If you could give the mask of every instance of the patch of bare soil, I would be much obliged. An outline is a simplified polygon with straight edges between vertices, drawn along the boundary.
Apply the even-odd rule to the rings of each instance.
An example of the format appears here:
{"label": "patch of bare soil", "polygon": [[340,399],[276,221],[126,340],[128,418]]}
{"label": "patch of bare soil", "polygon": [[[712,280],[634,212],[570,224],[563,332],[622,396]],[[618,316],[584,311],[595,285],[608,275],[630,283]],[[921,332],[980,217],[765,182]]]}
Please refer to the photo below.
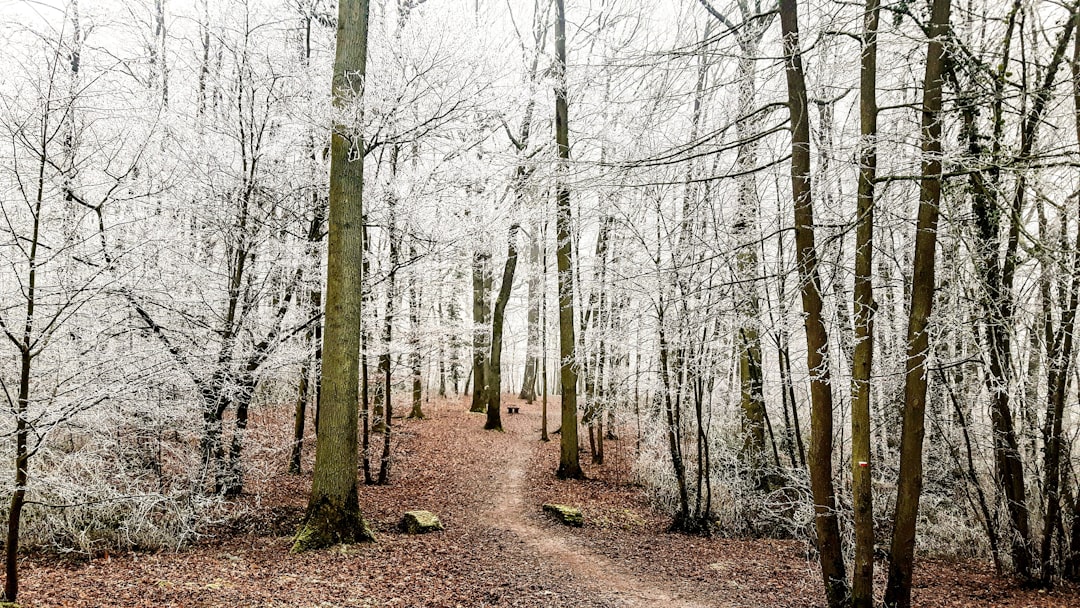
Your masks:
{"label": "patch of bare soil", "polygon": [[[252,418],[248,491],[235,505],[235,516],[184,551],[103,556],[77,563],[43,555],[28,557],[23,566],[22,606],[30,607],[215,607],[462,606],[580,607],[823,606],[816,564],[807,559],[805,543],[790,541],[707,539],[665,533],[668,517],[649,506],[642,488],[631,484],[632,439],[608,443],[608,465],[588,468],[589,482],[565,482],[554,479],[559,444],[539,442],[539,405],[521,405],[521,415],[503,415],[505,433],[482,431],[483,416],[467,413],[465,401],[426,403],[426,421],[395,420],[392,485],[361,487],[361,505],[380,542],[291,556],[287,550],[306,503],[313,452],[307,448],[304,476],[286,474],[290,422],[288,408],[262,410]],[[920,606],[1080,606],[1080,594],[1073,586],[1039,594],[994,577],[985,565],[933,562],[919,568],[914,601]],[[396,527],[403,511],[423,508],[438,513],[447,530],[422,536],[404,535]],[[542,513],[541,503],[553,501],[581,506],[586,519],[584,528],[565,528]]]}

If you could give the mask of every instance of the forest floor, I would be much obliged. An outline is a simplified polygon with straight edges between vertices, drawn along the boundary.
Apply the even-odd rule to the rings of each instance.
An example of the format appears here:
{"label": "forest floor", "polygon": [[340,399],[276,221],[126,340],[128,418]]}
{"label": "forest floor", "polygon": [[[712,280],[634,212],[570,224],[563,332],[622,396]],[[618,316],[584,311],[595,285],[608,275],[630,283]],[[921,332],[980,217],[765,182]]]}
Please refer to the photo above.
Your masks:
{"label": "forest floor", "polygon": [[[633,484],[629,466],[634,442],[628,438],[607,443],[607,465],[586,468],[590,481],[558,481],[552,473],[558,461],[558,435],[549,443],[539,442],[540,406],[521,403],[521,415],[503,415],[504,433],[482,431],[483,415],[466,413],[463,401],[426,403],[427,420],[394,420],[392,485],[361,487],[361,505],[380,542],[295,555],[287,552],[306,503],[313,454],[308,445],[303,476],[288,476],[285,464],[291,424],[287,409],[263,408],[251,421],[247,493],[236,502],[233,516],[191,546],[176,552],[108,554],[80,560],[35,554],[23,562],[20,602],[23,607],[327,607],[352,606],[451,607],[507,606],[536,607],[808,607],[824,605],[818,571],[803,542],[690,537],[664,532],[670,519],[650,506],[643,487]],[[1071,585],[1044,591],[1021,589],[1013,580],[996,578],[990,566],[982,563],[921,560],[916,572],[915,606],[1080,607],[1080,589]],[[439,514],[446,531],[411,537],[396,529],[403,511],[423,508]],[[583,528],[563,527],[541,512],[544,501],[580,506],[586,519]],[[558,420],[553,406],[548,419]]]}

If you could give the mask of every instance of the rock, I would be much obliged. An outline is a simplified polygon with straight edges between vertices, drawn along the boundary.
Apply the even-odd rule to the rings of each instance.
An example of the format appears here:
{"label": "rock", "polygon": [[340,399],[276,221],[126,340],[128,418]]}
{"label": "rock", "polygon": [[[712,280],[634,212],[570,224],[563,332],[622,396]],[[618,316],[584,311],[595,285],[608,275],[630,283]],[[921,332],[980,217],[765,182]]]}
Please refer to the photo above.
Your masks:
{"label": "rock", "polygon": [[408,534],[422,534],[430,532],[443,530],[444,528],[437,516],[431,512],[423,510],[405,512],[399,527]]}
{"label": "rock", "polygon": [[543,504],[543,510],[552,514],[564,524],[577,527],[583,526],[583,516],[580,509],[570,506],[552,503]]}

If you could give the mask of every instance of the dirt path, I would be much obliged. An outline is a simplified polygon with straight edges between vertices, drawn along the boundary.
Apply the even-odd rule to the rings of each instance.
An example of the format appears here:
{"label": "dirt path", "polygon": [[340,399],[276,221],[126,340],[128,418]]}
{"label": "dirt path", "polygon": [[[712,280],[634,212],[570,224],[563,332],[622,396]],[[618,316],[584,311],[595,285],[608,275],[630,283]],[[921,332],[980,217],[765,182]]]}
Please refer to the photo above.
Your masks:
{"label": "dirt path", "polygon": [[523,497],[523,482],[532,447],[518,436],[519,445],[496,481],[491,522],[494,527],[514,534],[555,568],[562,566],[583,586],[607,600],[630,608],[664,606],[668,608],[705,608],[712,604],[704,604],[675,593],[661,580],[646,580],[628,571],[617,563],[583,546],[568,535],[532,523],[527,516],[528,508]]}
{"label": "dirt path", "polygon": [[[401,422],[395,432],[395,466],[392,485],[362,487],[363,511],[381,539],[378,544],[342,547],[296,555],[289,553],[292,537],[306,506],[311,477],[287,474],[287,448],[292,436],[292,406],[256,411],[251,427],[250,492],[236,502],[232,519],[182,550],[100,554],[77,561],[45,553],[25,557],[20,604],[26,608],[228,608],[260,605],[269,608],[618,608],[825,608],[818,572],[799,541],[694,537],[665,533],[668,516],[653,509],[638,488],[620,476],[620,443],[611,444],[605,468],[584,464],[590,481],[556,481],[551,473],[558,458],[558,443],[538,443],[540,408],[507,396],[506,401],[521,405],[521,414],[504,418],[505,434],[482,430],[483,417],[468,413],[465,399],[426,404],[428,420]],[[1051,590],[1025,590],[1009,580],[997,578],[985,563],[959,564],[937,561],[920,565],[914,604],[929,608],[956,606],[1064,608],[1080,606],[1080,588],[1065,585]],[[447,527],[442,533],[411,536],[397,530],[403,510],[434,509]],[[581,529],[565,528],[544,515],[539,506],[548,500],[583,507],[587,524]],[[314,454],[308,442],[304,470],[310,472]]]}

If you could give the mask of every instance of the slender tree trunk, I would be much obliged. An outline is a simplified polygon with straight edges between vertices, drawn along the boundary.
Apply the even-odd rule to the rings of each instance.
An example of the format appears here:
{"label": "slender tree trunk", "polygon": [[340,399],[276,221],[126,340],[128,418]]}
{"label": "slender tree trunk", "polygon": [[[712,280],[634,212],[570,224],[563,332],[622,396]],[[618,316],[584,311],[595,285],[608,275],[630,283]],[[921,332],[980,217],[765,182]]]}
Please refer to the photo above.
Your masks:
{"label": "slender tree trunk", "polygon": [[694,527],[690,522],[689,491],[685,465],[682,450],[681,426],[679,412],[680,405],[677,399],[672,399],[672,392],[680,392],[676,385],[680,381],[673,377],[669,348],[664,327],[665,317],[663,311],[664,303],[661,302],[658,311],[659,345],[659,358],[663,406],[666,419],[666,433],[669,451],[677,482],[679,505],[672,526],[674,530],[689,531]]}
{"label": "slender tree trunk", "polygon": [[548,283],[547,278],[548,274],[547,255],[547,220],[544,219],[540,229],[541,233],[539,239],[541,250],[540,268],[542,273],[540,296],[540,320],[539,324],[540,338],[540,368],[542,408],[541,435],[541,440],[545,442],[549,441],[548,426],[548,380],[547,357],[547,295]]}
{"label": "slender tree trunk", "polygon": [[511,292],[518,255],[516,242],[519,227],[516,223],[509,228],[507,259],[505,263],[500,289],[497,296],[492,317],[491,349],[484,375],[487,386],[485,398],[487,413],[484,429],[502,431],[501,420],[501,359],[505,311]]}
{"label": "slender tree trunk", "polygon": [[[19,586],[18,563],[19,534],[21,522],[21,514],[25,501],[29,459],[28,442],[30,430],[27,418],[33,356],[29,347],[29,339],[33,321],[34,295],[34,265],[31,260],[31,280],[27,301],[26,339],[20,346],[20,377],[15,416],[16,420],[15,437],[16,441],[14,490],[11,497],[7,517],[8,526],[5,544],[5,580],[3,601],[16,601]],[[32,248],[37,249],[36,229]],[[36,256],[32,252],[32,261]]]}
{"label": "slender tree trunk", "polygon": [[798,274],[800,278],[811,388],[812,411],[811,415],[812,437],[810,465],[811,487],[815,505],[819,555],[827,600],[830,608],[839,608],[847,603],[849,594],[842,551],[832,475],[833,400],[829,365],[825,355],[829,352],[828,336],[822,317],[822,300],[814,231],[813,206],[810,178],[811,173],[809,120],[805,79],[799,42],[799,32],[796,0],[779,0],[792,139],[791,177],[794,206]]}
{"label": "slender tree trunk", "polygon": [[[290,456],[289,473],[300,474],[302,453],[308,402],[312,393],[318,394],[318,381],[316,381],[316,391],[311,390],[311,381],[312,371],[318,378],[321,360],[322,324],[318,320],[311,323],[305,332],[304,339],[306,344],[314,347],[314,352],[302,362],[297,402],[294,413],[294,431],[293,444]],[[324,201],[318,194],[313,194],[312,200],[314,204],[312,221],[310,225],[307,237],[309,259],[314,270],[313,275],[318,278],[321,261],[318,245],[322,238],[326,211]],[[309,291],[307,313],[311,319],[319,315],[322,305],[322,286],[317,282]],[[364,397],[366,407],[366,391]]]}
{"label": "slender tree trunk", "polygon": [[294,410],[294,418],[293,441],[290,455],[288,473],[298,476],[301,472],[301,459],[303,448],[303,440],[305,429],[307,402],[309,398],[309,378],[311,374],[308,357],[301,364],[298,394]]}
{"label": "slender tree trunk", "polygon": [[520,398],[531,404],[535,399],[536,395],[537,371],[539,363],[538,355],[540,338],[539,320],[542,294],[540,292],[540,250],[538,228],[537,224],[530,229],[528,296],[526,362],[521,390],[519,394]]}
{"label": "slender tree trunk", "polygon": [[[1044,435],[1046,439],[1044,462],[1045,479],[1044,494],[1047,505],[1041,545],[1042,577],[1043,584],[1049,585],[1055,572],[1053,565],[1053,540],[1061,520],[1061,491],[1064,484],[1062,465],[1063,458],[1067,468],[1069,453],[1063,431],[1063,419],[1065,415],[1065,404],[1070,387],[1070,369],[1073,358],[1073,347],[1075,323],[1080,292],[1080,225],[1078,227],[1072,254],[1073,260],[1072,279],[1068,287],[1068,306],[1062,313],[1059,326],[1048,346],[1047,401],[1047,410]],[[1073,86],[1074,118],[1077,141],[1080,145],[1080,51],[1080,30],[1076,32],[1072,64]],[[1076,20],[1080,18],[1080,12],[1074,8],[1071,23],[1075,26]],[[1073,521],[1074,528],[1080,523]]]}
{"label": "slender tree trunk", "polygon": [[438,396],[443,399],[447,396],[446,357],[446,352],[445,343],[446,333],[444,327],[444,322],[443,309],[440,292],[440,297],[437,306],[437,313],[440,332],[440,336],[437,355],[439,383]]}
{"label": "slender tree trunk", "polygon": [[[1018,257],[1026,179],[1026,174],[1020,172],[1010,205],[1001,200],[998,165],[1004,160],[1027,162],[1035,145],[1038,128],[1075,25],[1076,1],[1069,4],[1070,17],[1055,46],[1054,53],[1043,74],[1044,80],[1035,91],[1021,125],[1020,148],[1014,160],[1005,151],[1002,134],[1006,101],[1005,87],[1009,68],[1009,51],[1015,25],[1023,6],[1019,0],[1015,0],[1008,16],[1002,55],[994,77],[993,130],[990,169],[971,173],[972,205],[977,229],[978,269],[985,290],[982,303],[984,309],[986,345],[989,355],[986,382],[991,398],[991,420],[994,431],[994,447],[996,476],[1005,496],[1011,531],[1013,564],[1022,578],[1031,579],[1039,567],[1034,561],[1022,451],[1015,427],[1010,399],[1013,378],[1011,338],[1015,309],[1013,286]],[[982,151],[978,136],[973,126],[966,125],[969,153],[978,158]],[[1002,244],[1000,217],[1006,213],[1010,219],[1003,260],[999,253]],[[972,111],[965,111],[965,123],[974,123],[968,114]]]}
{"label": "slender tree trunk", "polygon": [[584,477],[579,460],[577,404],[577,369],[574,318],[573,256],[571,231],[572,223],[569,187],[566,183],[570,152],[569,145],[567,86],[566,22],[564,0],[556,0],[555,46],[556,98],[555,131],[559,162],[559,173],[556,197],[557,277],[559,300],[561,403],[561,436],[560,463],[556,475],[562,479],[579,479]]}
{"label": "slender tree trunk", "polygon": [[[580,321],[579,345],[583,353],[580,359],[582,363],[581,375],[584,376],[585,401],[582,423],[588,425],[588,435],[591,459],[594,464],[601,464],[602,437],[597,440],[595,427],[597,418],[602,415],[598,391],[598,385],[602,384],[604,339],[601,316],[605,298],[604,281],[609,236],[613,219],[609,215],[600,218],[600,227],[598,232],[594,260],[593,285],[589,292],[588,303]],[[596,361],[592,361],[585,344],[590,340],[589,333],[590,327],[598,336],[593,340],[597,346]]]}
{"label": "slender tree trunk", "polygon": [[907,608],[911,605],[911,586],[917,516],[922,486],[922,455],[927,379],[926,361],[929,347],[928,325],[934,300],[937,229],[941,197],[942,105],[942,83],[945,59],[944,40],[948,33],[951,4],[950,0],[934,0],[932,6],[928,48],[923,87],[922,120],[923,162],[913,264],[911,299],[908,324],[903,417],[901,433],[901,455],[890,563],[885,599],[886,605]]}
{"label": "slender tree trunk", "polygon": [[855,264],[854,309],[855,318],[852,369],[852,485],[855,531],[855,555],[852,578],[852,608],[873,608],[874,532],[872,489],[870,399],[874,328],[873,323],[874,305],[872,279],[873,263],[874,207],[876,167],[877,106],[876,95],[877,37],[880,9],[879,0],[867,0],[860,73],[860,123],[862,140],[858,192]]}
{"label": "slender tree trunk", "polygon": [[[361,365],[361,420],[362,424],[361,437],[361,466],[366,486],[374,483],[371,466],[371,441],[373,410],[373,402],[379,402],[381,395],[381,385],[376,383],[375,391],[371,390],[371,373],[369,361],[372,339],[370,328],[362,322],[360,359]],[[368,235],[366,216],[362,231],[364,260],[362,266],[362,308],[374,308],[373,303],[374,297],[370,277],[371,240]]]}
{"label": "slender tree trunk", "polygon": [[[412,385],[412,406],[408,417],[414,419],[425,419],[422,409],[422,388],[421,384],[422,366],[422,359],[420,349],[420,313],[421,301],[415,272],[409,272],[410,334],[409,338],[410,344],[410,362]],[[410,259],[415,261],[417,257],[415,245],[410,243]]]}
{"label": "slender tree trunk", "polygon": [[485,413],[484,391],[486,384],[485,372],[489,347],[489,336],[488,332],[489,312],[488,295],[491,283],[490,270],[490,254],[479,250],[474,252],[472,270],[473,294],[473,356],[472,375],[473,391],[470,412]]}
{"label": "slender tree trunk", "polygon": [[[323,374],[324,395],[316,453],[311,495],[305,516],[293,545],[294,552],[342,543],[374,540],[360,512],[357,491],[357,429],[361,311],[363,144],[360,135],[347,125],[335,124],[331,144],[331,164],[327,295]],[[333,102],[341,110],[358,101],[362,94],[367,50],[368,0],[344,0],[339,3],[337,45],[334,65]]]}
{"label": "slender tree trunk", "polygon": [[[383,328],[383,339],[385,350],[380,356],[381,381],[383,382],[383,406],[384,416],[382,422],[383,445],[377,482],[380,486],[389,483],[391,460],[391,437],[393,408],[392,403],[392,374],[391,359],[392,331],[397,299],[396,280],[397,270],[400,264],[400,236],[398,232],[396,216],[397,203],[396,194],[391,193],[387,200],[388,206],[387,228],[389,236],[389,269],[386,280],[386,304]],[[392,173],[396,173],[396,167],[398,150],[396,146],[391,153]]]}
{"label": "slender tree trunk", "polygon": [[[455,395],[460,395],[461,368],[460,349],[461,345],[458,331],[460,319],[459,309],[457,303],[457,298],[455,294],[449,300],[447,307],[447,313],[451,327],[451,334],[449,342],[449,372],[452,388]],[[455,279],[460,280],[460,275]]]}

